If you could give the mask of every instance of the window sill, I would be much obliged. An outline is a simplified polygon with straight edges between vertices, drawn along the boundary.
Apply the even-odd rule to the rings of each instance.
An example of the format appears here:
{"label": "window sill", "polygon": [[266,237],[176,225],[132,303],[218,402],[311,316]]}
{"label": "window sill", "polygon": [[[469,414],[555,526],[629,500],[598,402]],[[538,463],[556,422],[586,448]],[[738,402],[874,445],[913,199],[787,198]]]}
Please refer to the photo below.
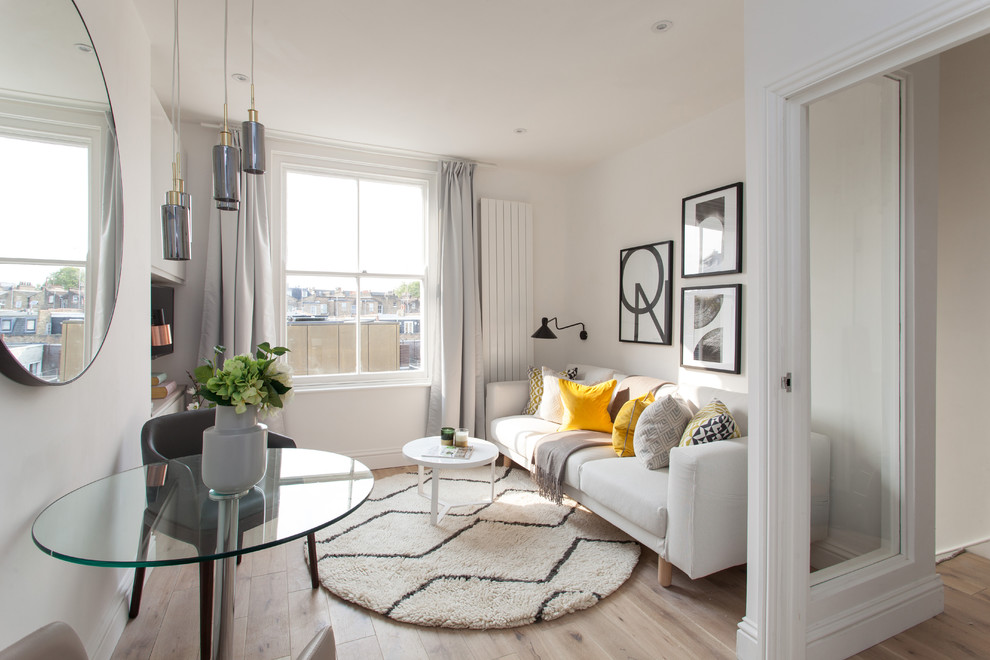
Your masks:
{"label": "window sill", "polygon": [[381,381],[353,382],[335,384],[331,383],[295,384],[293,388],[297,395],[301,396],[312,393],[341,390],[373,390],[403,388],[428,388],[432,385],[428,379],[397,382]]}

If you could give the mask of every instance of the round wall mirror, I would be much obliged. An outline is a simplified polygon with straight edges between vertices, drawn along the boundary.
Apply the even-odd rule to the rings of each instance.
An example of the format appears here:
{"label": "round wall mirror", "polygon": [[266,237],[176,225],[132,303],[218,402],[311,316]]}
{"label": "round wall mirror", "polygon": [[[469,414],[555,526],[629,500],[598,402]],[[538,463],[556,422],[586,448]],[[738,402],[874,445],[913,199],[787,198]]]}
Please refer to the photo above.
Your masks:
{"label": "round wall mirror", "polygon": [[81,16],[71,0],[0,0],[0,198],[5,201],[0,223],[0,369],[13,380],[28,385],[65,384],[82,374],[98,353],[108,330],[116,299],[122,248],[122,191],[116,135],[108,93],[97,54]]}

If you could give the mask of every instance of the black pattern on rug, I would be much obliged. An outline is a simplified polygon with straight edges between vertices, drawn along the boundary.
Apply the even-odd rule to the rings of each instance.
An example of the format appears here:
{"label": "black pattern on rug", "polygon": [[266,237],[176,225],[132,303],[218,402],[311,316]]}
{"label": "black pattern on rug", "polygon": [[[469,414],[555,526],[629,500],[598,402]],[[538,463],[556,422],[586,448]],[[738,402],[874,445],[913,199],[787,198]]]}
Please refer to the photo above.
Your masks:
{"label": "black pattern on rug", "polygon": [[[436,527],[430,524],[429,499],[418,494],[416,472],[379,479],[368,501],[347,518],[317,533],[319,571],[322,584],[339,597],[398,620],[428,626],[459,628],[507,628],[549,619],[592,606],[615,590],[629,577],[639,558],[640,544],[566,497],[560,506],[540,497],[528,471],[501,467],[496,473],[495,502],[451,509]],[[474,501],[486,498],[490,490],[487,469],[444,471],[440,484],[440,498],[449,501]],[[431,484],[427,478],[423,494],[429,495]]]}

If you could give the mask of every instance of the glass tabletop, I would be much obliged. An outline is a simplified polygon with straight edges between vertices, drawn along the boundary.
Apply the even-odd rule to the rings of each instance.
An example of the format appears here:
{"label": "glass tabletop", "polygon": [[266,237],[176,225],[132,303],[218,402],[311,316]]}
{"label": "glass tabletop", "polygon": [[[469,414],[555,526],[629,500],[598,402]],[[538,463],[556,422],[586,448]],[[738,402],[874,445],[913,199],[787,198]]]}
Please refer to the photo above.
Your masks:
{"label": "glass tabletop", "polygon": [[57,558],[80,564],[129,567],[181,564],[247,553],[299,538],[339,520],[364,503],[375,483],[371,472],[363,463],[336,453],[303,449],[269,449],[266,476],[236,502],[238,518],[236,547],[225,552],[217,552],[217,523],[220,506],[230,506],[229,500],[217,501],[202,482],[200,455],[139,467],[92,482],[59,498],[38,515],[32,527],[32,539],[41,550]]}

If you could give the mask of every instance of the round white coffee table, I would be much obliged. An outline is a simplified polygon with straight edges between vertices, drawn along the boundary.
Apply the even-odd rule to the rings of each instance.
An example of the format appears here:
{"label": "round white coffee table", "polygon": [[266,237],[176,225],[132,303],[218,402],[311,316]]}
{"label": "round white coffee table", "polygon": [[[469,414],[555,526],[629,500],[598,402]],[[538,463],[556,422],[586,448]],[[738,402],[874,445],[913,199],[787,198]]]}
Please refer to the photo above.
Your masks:
{"label": "round white coffee table", "polygon": [[[494,498],[495,464],[500,453],[494,444],[485,440],[470,437],[467,444],[474,449],[471,456],[465,459],[439,457],[426,455],[440,446],[440,436],[431,436],[407,442],[403,447],[403,455],[418,465],[418,492],[421,496],[431,498],[431,523],[436,526],[450,508],[492,503]],[[479,467],[490,464],[490,494],[488,500],[468,502],[448,502],[439,499],[439,486],[441,469],[461,469]],[[428,497],[423,491],[424,476],[425,468],[431,468],[431,492]]]}

